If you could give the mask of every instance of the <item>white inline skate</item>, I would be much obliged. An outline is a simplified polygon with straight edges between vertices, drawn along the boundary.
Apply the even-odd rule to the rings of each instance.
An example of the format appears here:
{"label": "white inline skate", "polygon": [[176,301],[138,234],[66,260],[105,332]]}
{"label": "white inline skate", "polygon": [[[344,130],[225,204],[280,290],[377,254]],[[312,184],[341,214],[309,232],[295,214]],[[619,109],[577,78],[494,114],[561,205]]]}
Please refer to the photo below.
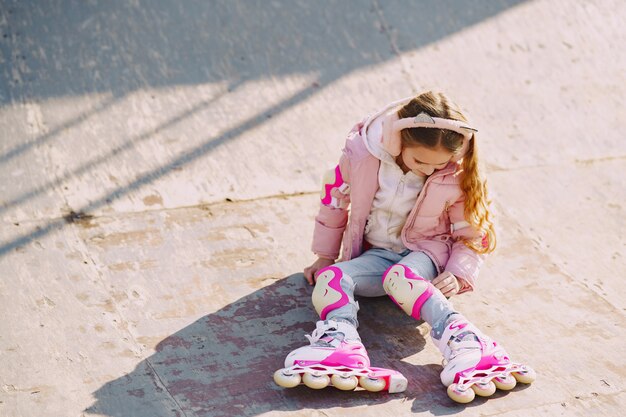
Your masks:
{"label": "white inline skate", "polygon": [[386,390],[391,393],[397,393],[405,391],[407,387],[407,380],[401,373],[389,369],[370,367],[370,360],[356,330],[352,325],[342,322],[329,320],[317,322],[316,328],[308,338],[311,344],[291,351],[285,360],[285,368],[277,370],[274,374],[274,380],[277,385],[288,388],[295,387],[302,382],[308,387],[314,389],[322,389],[330,385],[342,390],[353,390],[359,386],[368,391],[375,392]]}
{"label": "white inline skate", "polygon": [[532,383],[536,377],[535,371],[528,366],[511,362],[505,350],[494,341],[486,336],[464,318],[460,318],[448,324],[440,340],[433,338],[434,342],[442,353],[444,357],[444,368],[440,375],[442,383],[448,387],[447,391],[450,398],[458,403],[470,403],[477,395],[486,397],[494,394],[497,388],[503,390],[510,390],[514,388],[517,382],[528,384]]}

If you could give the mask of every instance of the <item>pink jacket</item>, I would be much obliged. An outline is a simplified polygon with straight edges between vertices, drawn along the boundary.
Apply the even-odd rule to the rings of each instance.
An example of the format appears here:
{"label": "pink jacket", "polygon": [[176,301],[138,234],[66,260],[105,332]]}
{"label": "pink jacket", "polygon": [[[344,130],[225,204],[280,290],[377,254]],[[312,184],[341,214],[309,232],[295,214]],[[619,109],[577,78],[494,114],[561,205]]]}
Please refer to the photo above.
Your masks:
{"label": "pink jacket", "polygon": [[[461,285],[459,293],[473,290],[474,284],[484,257],[462,243],[459,238],[481,238],[481,234],[470,227],[455,227],[464,223],[464,196],[459,186],[460,164],[451,162],[444,168],[435,172],[428,177],[402,230],[401,237],[405,246],[412,251],[422,251],[430,257],[436,266],[438,273],[449,271],[457,277]],[[378,171],[381,161],[368,150],[364,137],[367,127],[366,123],[360,122],[349,132],[339,164],[339,168],[344,181],[350,186],[350,209],[335,208],[322,204],[316,217],[312,249],[318,256],[331,259],[337,259],[343,243],[342,260],[348,260],[358,257],[364,250],[364,229],[378,186]]]}

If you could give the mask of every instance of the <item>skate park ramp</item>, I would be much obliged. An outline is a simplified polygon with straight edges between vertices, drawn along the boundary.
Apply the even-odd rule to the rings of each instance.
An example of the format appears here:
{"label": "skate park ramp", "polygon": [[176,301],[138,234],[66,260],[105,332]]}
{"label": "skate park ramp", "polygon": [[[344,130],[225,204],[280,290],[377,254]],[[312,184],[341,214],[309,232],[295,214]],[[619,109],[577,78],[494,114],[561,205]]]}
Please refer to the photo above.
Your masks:
{"label": "skate park ramp", "polygon": [[[75,416],[376,416],[435,415],[491,416],[618,416],[626,406],[626,368],[622,359],[625,318],[626,143],[624,139],[626,83],[625,31],[626,5],[619,1],[301,1],[60,1],[0,1],[0,416]],[[537,382],[464,405],[452,403],[440,382],[441,357],[429,337],[427,324],[413,321],[386,298],[360,299],[360,332],[374,366],[397,369],[409,379],[408,390],[398,394],[279,388],[271,379],[289,351],[305,344],[317,318],[301,270],[315,259],[309,251],[322,173],[335,164],[351,125],[388,102],[429,89],[445,92],[461,105],[476,126],[499,238],[497,250],[484,264],[476,291],[453,298],[455,308],[505,347],[514,360],[529,364],[538,372]]]}

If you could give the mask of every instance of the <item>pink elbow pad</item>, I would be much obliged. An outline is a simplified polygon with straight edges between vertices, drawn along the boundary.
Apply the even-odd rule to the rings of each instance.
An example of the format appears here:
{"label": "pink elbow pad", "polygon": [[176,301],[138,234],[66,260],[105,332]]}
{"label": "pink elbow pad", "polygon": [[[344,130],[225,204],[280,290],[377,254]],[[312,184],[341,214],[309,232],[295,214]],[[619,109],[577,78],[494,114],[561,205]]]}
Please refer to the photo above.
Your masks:
{"label": "pink elbow pad", "polygon": [[[323,184],[321,195],[321,201],[324,205],[336,208],[341,208],[347,203],[347,195],[349,191],[349,185],[343,179],[339,165],[334,170],[330,170],[325,173],[323,179]],[[337,193],[333,193],[336,189],[341,197],[337,197]]]}

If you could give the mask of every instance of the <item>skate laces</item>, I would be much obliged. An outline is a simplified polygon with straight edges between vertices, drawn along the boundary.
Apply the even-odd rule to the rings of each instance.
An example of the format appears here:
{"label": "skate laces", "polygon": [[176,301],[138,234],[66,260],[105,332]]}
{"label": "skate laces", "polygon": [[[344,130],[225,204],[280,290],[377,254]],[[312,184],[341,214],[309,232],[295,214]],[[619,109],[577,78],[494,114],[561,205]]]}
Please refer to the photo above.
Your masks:
{"label": "skate laces", "polygon": [[309,335],[304,335],[309,341],[311,345],[325,346],[334,347],[340,343],[344,336],[342,332],[337,331],[337,327],[327,323],[318,323],[315,330]]}

